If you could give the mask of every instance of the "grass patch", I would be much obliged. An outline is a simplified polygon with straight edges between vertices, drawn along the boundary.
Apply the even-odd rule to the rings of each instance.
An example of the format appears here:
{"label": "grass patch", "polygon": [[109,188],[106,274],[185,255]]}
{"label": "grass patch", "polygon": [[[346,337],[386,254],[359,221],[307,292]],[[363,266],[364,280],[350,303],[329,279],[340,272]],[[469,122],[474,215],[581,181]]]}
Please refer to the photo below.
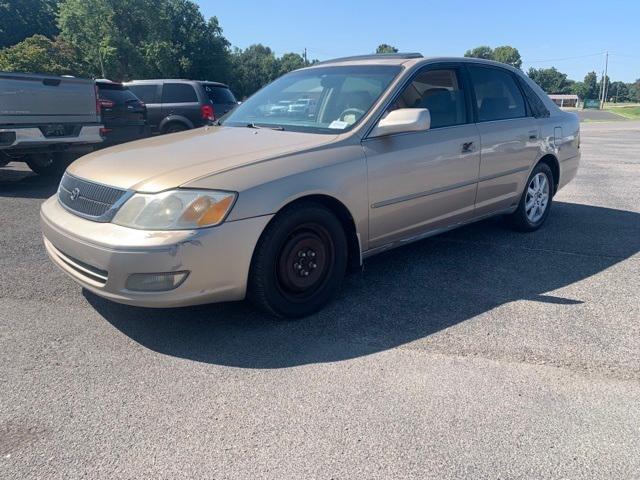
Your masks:
{"label": "grass patch", "polygon": [[604,109],[612,113],[614,113],[624,117],[630,119],[640,120],[640,105],[633,106],[606,106]]}

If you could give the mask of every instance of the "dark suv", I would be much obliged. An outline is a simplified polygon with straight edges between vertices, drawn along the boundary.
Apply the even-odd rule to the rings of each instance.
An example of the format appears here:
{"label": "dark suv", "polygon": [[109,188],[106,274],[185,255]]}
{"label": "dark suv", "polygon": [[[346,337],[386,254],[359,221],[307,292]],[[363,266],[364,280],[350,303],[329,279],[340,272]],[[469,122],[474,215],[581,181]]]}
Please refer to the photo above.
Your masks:
{"label": "dark suv", "polygon": [[102,122],[104,126],[100,132],[104,139],[102,143],[98,144],[98,148],[102,148],[147,137],[151,134],[147,122],[147,110],[145,104],[123,84],[104,80],[96,80],[96,84]]}
{"label": "dark suv", "polygon": [[208,125],[232,109],[237,105],[237,101],[227,85],[217,82],[168,79],[163,80],[137,80],[125,84],[147,105],[148,121],[153,133],[170,133]]}

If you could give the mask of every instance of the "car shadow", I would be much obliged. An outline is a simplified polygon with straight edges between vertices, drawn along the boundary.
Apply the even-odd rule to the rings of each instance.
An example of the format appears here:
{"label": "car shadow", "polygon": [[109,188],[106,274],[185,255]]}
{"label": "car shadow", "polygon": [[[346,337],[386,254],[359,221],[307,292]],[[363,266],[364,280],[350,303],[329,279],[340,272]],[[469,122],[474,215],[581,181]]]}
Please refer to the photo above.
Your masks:
{"label": "car shadow", "polygon": [[62,175],[45,176],[37,175],[29,170],[12,168],[12,163],[7,167],[0,167],[0,197],[26,198],[45,199],[49,197],[55,193]]}
{"label": "car shadow", "polygon": [[640,250],[640,213],[569,203],[555,202],[546,226],[533,234],[520,234],[508,230],[500,219],[489,220],[381,254],[366,262],[364,271],[347,277],[338,299],[311,317],[294,321],[279,321],[263,316],[243,302],[174,309],[146,309],[115,304],[85,291],[86,300],[113,326],[143,346],[164,354],[197,361],[246,368],[281,368],[311,363],[339,361],[389,349],[430,335],[509,302],[525,299],[563,305],[569,308],[583,301],[579,298],[567,298],[547,293],[590,277],[634,255]]}

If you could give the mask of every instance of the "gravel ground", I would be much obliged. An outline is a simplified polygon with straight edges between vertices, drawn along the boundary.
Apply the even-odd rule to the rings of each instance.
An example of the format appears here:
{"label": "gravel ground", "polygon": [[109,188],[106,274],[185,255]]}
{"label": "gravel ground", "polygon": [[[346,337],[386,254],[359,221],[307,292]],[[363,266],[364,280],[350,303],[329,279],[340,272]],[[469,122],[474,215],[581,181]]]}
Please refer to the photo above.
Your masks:
{"label": "gravel ground", "polygon": [[314,317],[294,322],[278,322],[262,317],[243,303],[172,310],[146,310],[112,304],[81,290],[47,261],[38,229],[38,206],[57,189],[55,183],[32,175],[19,163],[0,169],[0,443],[0,479],[113,478],[322,479],[389,478],[576,478],[640,479],[640,122],[583,124],[583,163],[578,178],[558,194],[546,227],[531,235],[515,234],[494,219],[380,255],[367,263],[364,273],[350,275],[338,300]]}

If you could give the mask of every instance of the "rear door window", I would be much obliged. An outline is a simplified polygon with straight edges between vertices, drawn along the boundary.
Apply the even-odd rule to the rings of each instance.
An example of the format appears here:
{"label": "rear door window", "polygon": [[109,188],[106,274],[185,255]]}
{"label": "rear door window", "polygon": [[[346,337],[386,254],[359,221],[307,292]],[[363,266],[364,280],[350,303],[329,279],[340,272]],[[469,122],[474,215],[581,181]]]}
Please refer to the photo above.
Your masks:
{"label": "rear door window", "polygon": [[510,72],[502,69],[476,66],[468,66],[475,94],[479,122],[519,118],[526,116],[525,102],[513,76]]}
{"label": "rear door window", "polygon": [[165,83],[163,86],[162,99],[162,103],[197,103],[198,101],[197,94],[192,86],[188,84],[176,83]]}
{"label": "rear door window", "polygon": [[146,104],[151,104],[158,103],[157,93],[158,85],[156,84],[141,84],[137,85],[129,85],[129,89],[141,100]]}
{"label": "rear door window", "polygon": [[229,88],[214,85],[210,85],[204,84],[203,87],[208,98],[214,104],[233,104],[238,103]]}

